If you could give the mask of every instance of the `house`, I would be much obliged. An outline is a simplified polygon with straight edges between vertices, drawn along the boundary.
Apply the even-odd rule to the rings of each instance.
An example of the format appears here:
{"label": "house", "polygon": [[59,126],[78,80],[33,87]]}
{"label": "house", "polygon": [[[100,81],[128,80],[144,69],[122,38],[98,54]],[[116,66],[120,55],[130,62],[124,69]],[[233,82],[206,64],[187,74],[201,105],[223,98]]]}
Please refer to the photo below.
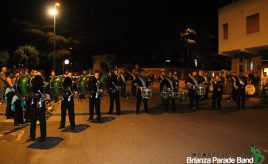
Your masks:
{"label": "house", "polygon": [[256,72],[259,76],[265,72],[268,74],[268,0],[236,0],[230,4],[219,9],[218,12],[218,28],[219,54],[231,57],[232,65],[232,72],[246,71],[244,72],[252,71]]}

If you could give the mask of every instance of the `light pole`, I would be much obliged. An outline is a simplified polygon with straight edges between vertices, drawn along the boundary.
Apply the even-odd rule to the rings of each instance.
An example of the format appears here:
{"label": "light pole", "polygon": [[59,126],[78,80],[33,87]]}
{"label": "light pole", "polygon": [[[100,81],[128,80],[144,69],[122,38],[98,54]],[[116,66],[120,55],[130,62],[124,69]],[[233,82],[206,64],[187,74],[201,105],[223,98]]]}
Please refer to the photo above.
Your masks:
{"label": "light pole", "polygon": [[55,38],[56,32],[56,17],[58,13],[57,8],[58,7],[60,6],[60,3],[55,3],[53,7],[50,9],[49,10],[49,14],[54,17],[54,32],[53,47],[53,67],[54,71],[56,71],[56,67],[55,60],[56,52],[55,54],[56,46]]}

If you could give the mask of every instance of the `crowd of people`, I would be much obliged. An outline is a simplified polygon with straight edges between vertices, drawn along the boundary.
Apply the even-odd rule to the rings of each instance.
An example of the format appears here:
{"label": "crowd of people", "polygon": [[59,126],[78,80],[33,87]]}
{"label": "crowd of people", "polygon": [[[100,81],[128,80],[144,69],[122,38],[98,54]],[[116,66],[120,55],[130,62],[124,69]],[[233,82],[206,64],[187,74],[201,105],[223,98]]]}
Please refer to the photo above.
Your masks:
{"label": "crowd of people", "polygon": [[[159,84],[160,94],[165,111],[177,112],[176,99],[189,99],[189,106],[190,110],[199,110],[199,100],[209,99],[211,94],[211,109],[222,108],[222,100],[223,94],[228,95],[228,103],[232,100],[236,102],[236,106],[237,110],[245,108],[246,87],[249,83],[254,86],[256,91],[253,95],[259,95],[261,90],[262,96],[266,97],[268,86],[268,78],[265,72],[261,79],[253,73],[246,74],[242,71],[237,74],[228,72],[219,72],[214,74],[200,70],[194,70],[182,79],[177,71],[159,72],[159,74],[154,74],[150,72],[146,72],[142,69],[134,69],[130,71],[124,68],[121,72],[116,69],[112,69],[107,72],[103,72],[95,71],[94,73],[82,72],[79,76],[75,73],[67,71],[62,75],[56,76],[55,71],[51,71],[50,77],[45,78],[41,71],[33,70],[30,71],[26,68],[13,71],[3,67],[0,75],[1,103],[6,103],[6,119],[14,118],[14,125],[20,125],[26,122],[31,122],[30,140],[34,140],[35,136],[36,122],[38,118],[40,122],[41,136],[40,140],[43,141],[46,139],[46,114],[45,94],[49,94],[51,101],[59,102],[59,97],[62,97],[61,102],[61,119],[59,128],[65,128],[66,111],[68,110],[71,130],[75,129],[75,115],[74,98],[75,92],[79,93],[79,99],[85,98],[87,93],[89,96],[89,116],[88,121],[93,121],[95,113],[97,117],[96,121],[101,122],[101,99],[106,89],[110,99],[110,105],[108,114],[113,114],[115,102],[116,108],[116,114],[120,116],[121,112],[120,97],[127,98],[130,96],[136,97],[136,114],[140,113],[140,108],[142,101],[144,105],[144,113],[150,112],[148,102],[152,96],[153,85],[156,80]],[[30,76],[31,92],[31,96],[25,96],[19,93],[24,92],[21,88],[23,81],[19,79],[26,76]],[[179,81],[184,80],[185,87],[180,86]],[[127,91],[127,82],[131,83],[131,89]]]}

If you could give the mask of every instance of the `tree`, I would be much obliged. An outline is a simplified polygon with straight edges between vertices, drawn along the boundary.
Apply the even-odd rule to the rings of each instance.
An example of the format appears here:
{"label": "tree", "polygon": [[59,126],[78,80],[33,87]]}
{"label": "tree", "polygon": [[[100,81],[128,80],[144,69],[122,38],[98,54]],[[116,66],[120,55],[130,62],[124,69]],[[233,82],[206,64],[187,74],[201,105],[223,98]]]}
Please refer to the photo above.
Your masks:
{"label": "tree", "polygon": [[23,45],[25,46],[20,46],[14,51],[13,60],[14,62],[18,64],[22,64],[26,66],[33,67],[37,67],[39,64],[39,52],[34,46],[28,45]]}
{"label": "tree", "polygon": [[0,51],[0,65],[2,66],[6,66],[8,64],[9,58],[9,52],[7,51]]}

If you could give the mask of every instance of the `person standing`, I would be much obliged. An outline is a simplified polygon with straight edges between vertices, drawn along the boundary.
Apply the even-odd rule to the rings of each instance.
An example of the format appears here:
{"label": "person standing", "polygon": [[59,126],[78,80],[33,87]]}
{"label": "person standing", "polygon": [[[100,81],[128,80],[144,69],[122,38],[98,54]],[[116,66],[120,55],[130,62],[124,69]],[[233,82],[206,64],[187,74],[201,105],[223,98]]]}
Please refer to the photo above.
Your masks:
{"label": "person standing", "polygon": [[160,88],[160,92],[163,90],[164,82],[163,82],[166,77],[165,73],[166,72],[162,71],[160,76],[159,77]]}
{"label": "person standing", "polygon": [[94,109],[97,116],[97,121],[100,122],[101,122],[101,110],[100,108],[101,98],[103,91],[103,84],[101,80],[100,82],[100,74],[97,70],[92,78],[91,78],[89,86],[89,90],[91,94],[90,96],[89,107],[90,116],[88,120],[89,121],[93,121],[94,113]]}
{"label": "person standing", "polygon": [[136,79],[136,71],[134,68],[131,74],[131,87],[132,85],[131,90],[132,96],[136,96],[136,85],[135,87],[134,82]]}
{"label": "person standing", "polygon": [[205,72],[203,76],[205,87],[206,85],[206,94],[204,96],[205,99],[208,99],[209,91],[209,86],[211,78],[209,76],[208,72]]}
{"label": "person standing", "polygon": [[224,82],[222,80],[219,76],[220,75],[216,75],[210,82],[213,88],[212,99],[213,99],[212,102],[212,110],[213,108],[214,110],[217,103],[217,108],[220,109],[221,109],[221,103],[223,91]]}
{"label": "person standing", "polygon": [[30,109],[31,115],[30,135],[30,139],[27,141],[34,141],[36,136],[36,132],[35,134],[36,128],[36,123],[37,119],[39,119],[40,125],[40,129],[41,135],[39,141],[40,142],[42,142],[46,140],[46,116],[45,118],[46,109],[43,94],[42,96],[43,86],[43,80],[41,76],[35,76],[32,80],[32,91],[34,95],[31,99]]}
{"label": "person standing", "polygon": [[164,86],[163,84],[163,89],[168,90],[166,91],[171,92],[171,97],[168,97],[165,101],[164,99],[165,103],[165,111],[168,112],[169,110],[169,105],[171,100],[172,110],[174,112],[176,112],[175,97],[175,93],[177,93],[178,89],[177,85],[176,80],[172,75],[172,72],[169,72],[167,77],[166,77],[163,82]]}
{"label": "person standing", "polygon": [[236,102],[237,110],[240,110],[242,105],[242,109],[245,109],[245,87],[247,84],[247,77],[244,76],[242,71],[241,70],[239,75],[235,77],[234,87],[236,90]]}
{"label": "person standing", "polygon": [[143,100],[144,105],[144,109],[145,113],[148,113],[148,99],[143,97],[142,96],[142,88],[147,88],[149,87],[147,79],[145,76],[145,74],[144,70],[140,70],[140,74],[139,75],[134,82],[134,84],[137,88],[136,106],[136,114],[139,114],[140,113],[140,109],[141,101]]}
{"label": "person standing", "polygon": [[113,72],[109,72],[108,75],[107,81],[108,87],[108,91],[110,98],[110,105],[108,114],[113,114],[114,102],[115,100],[116,105],[116,109],[117,115],[120,115],[121,114],[120,105],[120,101],[119,88],[120,90],[119,85],[119,83],[116,76]]}
{"label": "person standing", "polygon": [[267,72],[264,72],[262,77],[261,78],[261,82],[262,94],[264,98],[267,98],[268,84],[268,79]]}
{"label": "person standing", "polygon": [[2,67],[2,69],[0,73],[0,104],[4,103],[5,97],[6,82],[6,75],[5,75],[7,71],[7,68],[6,67]]}
{"label": "person standing", "polygon": [[73,130],[75,127],[75,117],[74,106],[73,89],[72,81],[71,77],[67,76],[66,75],[63,84],[63,98],[61,104],[61,120],[59,129],[65,128],[66,112],[66,110],[68,110],[69,120],[71,129]]}
{"label": "person standing", "polygon": [[14,116],[14,112],[11,109],[12,99],[15,93],[13,78],[13,74],[10,70],[6,72],[6,79],[7,87],[5,93],[7,103],[6,108],[6,112],[5,114],[7,119],[9,119]]}
{"label": "person standing", "polygon": [[198,76],[196,71],[193,71],[191,75],[190,73],[189,76],[187,80],[186,81],[187,87],[188,87],[190,102],[190,110],[193,110],[193,106],[195,102],[196,111],[197,110],[199,109],[199,97],[197,93],[197,88],[200,82],[200,77]]}

